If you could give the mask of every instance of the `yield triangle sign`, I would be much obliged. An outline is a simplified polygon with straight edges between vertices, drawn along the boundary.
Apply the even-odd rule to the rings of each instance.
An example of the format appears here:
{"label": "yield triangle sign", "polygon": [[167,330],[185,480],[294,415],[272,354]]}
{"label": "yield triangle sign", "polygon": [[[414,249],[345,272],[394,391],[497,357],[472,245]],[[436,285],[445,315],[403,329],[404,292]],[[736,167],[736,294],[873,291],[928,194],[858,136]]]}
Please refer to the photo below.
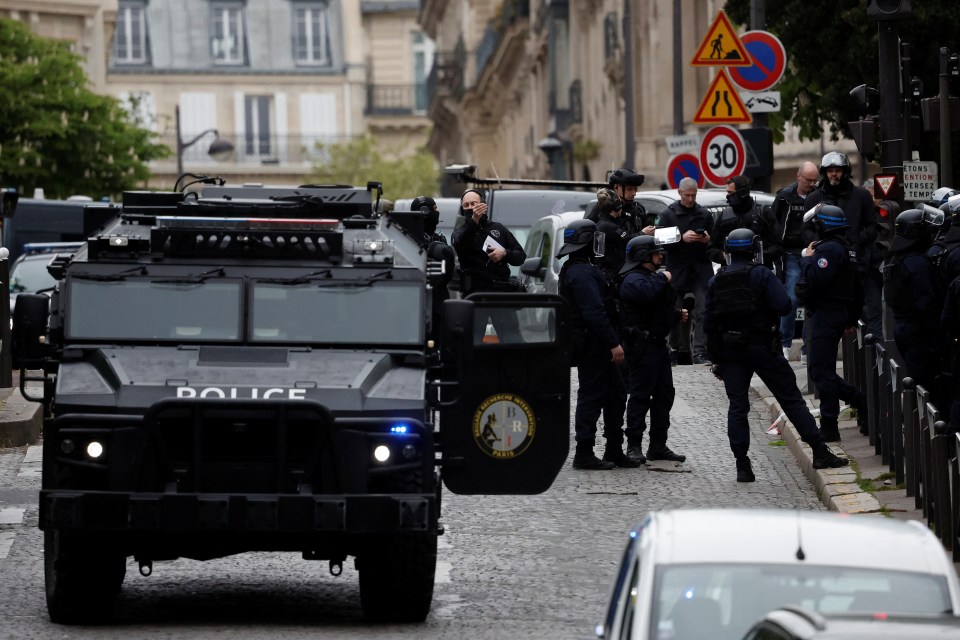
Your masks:
{"label": "yield triangle sign", "polygon": [[752,122],[751,115],[725,72],[722,68],[716,76],[710,86],[693,119],[694,124],[717,124],[721,123],[736,124],[740,123],[744,124]]}
{"label": "yield triangle sign", "polygon": [[699,47],[691,62],[691,66],[753,66],[753,61],[737,34],[724,11],[719,10],[705,37]]}
{"label": "yield triangle sign", "polygon": [[881,198],[887,198],[895,182],[896,174],[884,175],[879,174],[875,176],[875,184],[879,189]]}

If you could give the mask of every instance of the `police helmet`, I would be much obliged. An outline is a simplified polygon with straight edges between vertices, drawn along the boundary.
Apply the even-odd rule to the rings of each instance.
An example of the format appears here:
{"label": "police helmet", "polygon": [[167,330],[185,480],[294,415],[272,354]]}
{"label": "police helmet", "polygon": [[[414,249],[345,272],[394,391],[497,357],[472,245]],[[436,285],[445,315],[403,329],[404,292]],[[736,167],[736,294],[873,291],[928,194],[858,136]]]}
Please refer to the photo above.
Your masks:
{"label": "police helmet", "polygon": [[426,207],[432,210],[437,206],[436,202],[433,198],[426,196],[420,196],[413,199],[411,203],[411,211],[416,212],[423,212],[422,209]]}
{"label": "police helmet", "polygon": [[923,208],[906,209],[897,216],[894,227],[895,236],[890,248],[891,252],[899,252],[910,248],[931,238],[940,228],[943,224],[943,211],[923,204]]}
{"label": "police helmet", "polygon": [[425,214],[424,227],[425,232],[429,234],[434,234],[439,223],[439,211],[436,202],[433,198],[426,196],[420,196],[412,200],[411,207],[412,212],[419,212]]}
{"label": "police helmet", "polygon": [[840,207],[828,204],[819,204],[814,211],[814,224],[819,237],[824,237],[832,233],[847,230],[849,227],[845,213]]}
{"label": "police helmet", "polygon": [[597,225],[594,221],[587,219],[579,219],[572,222],[564,228],[563,235],[564,243],[556,256],[559,258],[584,248],[590,246],[594,243]]}
{"label": "police helmet", "polygon": [[848,157],[843,153],[835,151],[830,151],[822,157],[819,171],[822,178],[826,180],[827,169],[835,167],[840,167],[843,172],[843,178],[846,179],[850,178],[852,170]]}
{"label": "police helmet", "polygon": [[644,175],[625,168],[620,168],[613,171],[609,178],[609,186],[617,185],[638,187],[642,185],[644,181]]}
{"label": "police helmet", "polygon": [[726,238],[724,242],[724,251],[729,254],[743,253],[752,255],[760,251],[758,236],[749,228],[739,228],[731,231]]}
{"label": "police helmet", "polygon": [[650,235],[639,235],[629,240],[626,247],[626,259],[619,273],[622,274],[627,272],[642,264],[652,262],[652,254],[661,252],[662,246],[660,240]]}
{"label": "police helmet", "polygon": [[942,205],[947,203],[950,198],[960,193],[956,190],[948,187],[941,187],[934,191],[926,204],[937,209]]}

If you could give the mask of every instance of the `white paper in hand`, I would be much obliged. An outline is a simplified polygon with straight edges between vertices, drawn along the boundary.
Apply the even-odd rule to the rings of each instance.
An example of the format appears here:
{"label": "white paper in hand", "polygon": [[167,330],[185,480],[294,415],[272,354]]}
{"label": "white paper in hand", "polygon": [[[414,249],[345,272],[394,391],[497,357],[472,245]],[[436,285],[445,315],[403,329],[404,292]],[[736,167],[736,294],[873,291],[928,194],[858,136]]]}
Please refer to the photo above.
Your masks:
{"label": "white paper in hand", "polygon": [[485,252],[487,252],[491,249],[497,249],[506,250],[497,240],[492,237],[488,235],[485,240],[481,249]]}
{"label": "white paper in hand", "polygon": [[673,244],[680,241],[680,235],[678,227],[674,226],[670,227],[658,228],[654,230],[654,237],[659,240],[661,244]]}

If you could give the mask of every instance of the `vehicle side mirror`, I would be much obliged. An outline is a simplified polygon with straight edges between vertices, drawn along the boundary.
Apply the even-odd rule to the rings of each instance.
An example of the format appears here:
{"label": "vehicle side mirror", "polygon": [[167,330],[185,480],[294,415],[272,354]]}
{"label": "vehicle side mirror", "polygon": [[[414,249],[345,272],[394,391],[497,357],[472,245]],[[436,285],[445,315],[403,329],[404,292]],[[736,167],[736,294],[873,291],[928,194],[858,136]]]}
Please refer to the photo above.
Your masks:
{"label": "vehicle side mirror", "polygon": [[539,279],[544,279],[546,274],[546,268],[542,264],[542,257],[532,257],[526,259],[520,267],[520,272],[525,275],[537,277]]}
{"label": "vehicle side mirror", "polygon": [[47,323],[48,319],[50,298],[46,295],[22,293],[17,298],[13,318],[13,327],[11,335],[12,346],[11,351],[14,369],[27,369],[40,368],[47,351],[46,344]]}

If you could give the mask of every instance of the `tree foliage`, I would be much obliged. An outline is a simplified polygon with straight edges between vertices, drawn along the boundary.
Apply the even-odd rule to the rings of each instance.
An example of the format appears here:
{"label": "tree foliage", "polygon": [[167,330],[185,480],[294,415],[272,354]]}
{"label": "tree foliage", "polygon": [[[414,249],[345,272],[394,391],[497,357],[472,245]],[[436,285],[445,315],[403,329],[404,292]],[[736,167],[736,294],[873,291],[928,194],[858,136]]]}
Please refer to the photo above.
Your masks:
{"label": "tree foliage", "polygon": [[40,38],[18,21],[0,18],[0,186],[15,187],[23,194],[30,195],[36,187],[42,187],[48,197],[61,198],[76,194],[94,197],[113,196],[143,183],[150,177],[146,162],[169,155],[169,148],[152,142],[153,133],[137,126],[115,98],[95,94],[89,88],[80,57],[70,52],[66,43]]}
{"label": "tree foliage", "polygon": [[[818,139],[821,134],[821,121],[828,123],[832,139],[851,136],[846,122],[857,119],[858,114],[848,92],[862,83],[879,89],[878,24],[867,18],[868,0],[831,0],[827,2],[811,2],[807,0],[768,0],[766,6],[766,29],[782,41],[787,52],[788,67],[777,89],[781,92],[782,112],[771,115],[770,124],[778,140],[782,139],[785,122],[789,120],[799,127],[801,139]],[[956,28],[960,15],[960,2],[922,2],[913,0],[911,17],[893,22],[902,42],[910,45],[910,73],[923,81],[924,97],[937,96],[939,73],[938,48],[945,46],[955,52],[958,47]],[[735,24],[749,25],[750,0],[727,0],[725,10]],[[925,133],[920,143],[921,158],[938,158],[937,133]],[[956,94],[960,86],[954,85],[950,91]]]}
{"label": "tree foliage", "polygon": [[381,150],[381,145],[372,135],[368,134],[343,143],[333,144],[319,144],[317,148],[326,161],[314,165],[310,180],[314,183],[364,185],[369,181],[380,181],[383,185],[385,197],[394,200],[438,193],[439,173],[435,157],[422,147],[411,154],[401,156],[397,150]]}

